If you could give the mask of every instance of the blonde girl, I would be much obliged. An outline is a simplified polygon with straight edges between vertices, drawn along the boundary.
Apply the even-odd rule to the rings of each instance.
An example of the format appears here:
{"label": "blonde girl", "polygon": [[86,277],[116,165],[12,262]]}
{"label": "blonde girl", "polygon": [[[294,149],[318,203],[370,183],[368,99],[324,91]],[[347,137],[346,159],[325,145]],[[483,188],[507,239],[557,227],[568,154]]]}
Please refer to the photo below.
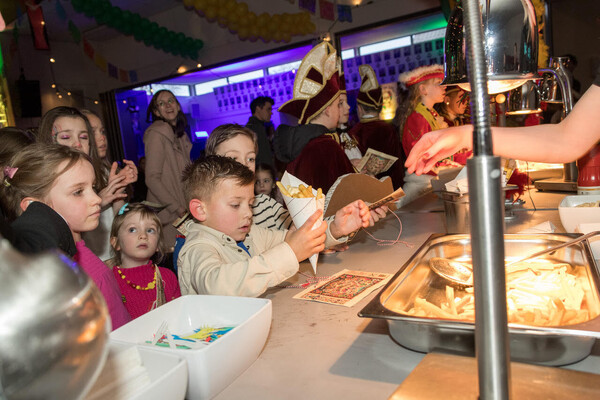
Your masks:
{"label": "blonde girl", "polygon": [[[34,144],[25,148],[12,158],[6,172],[3,183],[0,187],[0,197],[4,203],[17,217],[17,224],[21,215],[30,207],[38,207],[38,203],[42,203],[60,215],[67,224],[76,248],[73,258],[91,278],[98,287],[106,301],[114,330],[131,319],[120,299],[119,288],[109,268],[87,248],[81,234],[96,229],[99,220],[101,200],[94,190],[94,185],[96,176],[90,158],[81,151],[61,145]],[[37,231],[43,236],[45,227],[41,225],[37,227],[30,225],[30,231]]]}
{"label": "blonde girl", "polygon": [[162,259],[164,252],[164,242],[162,238],[162,225],[158,216],[154,210],[141,203],[131,203],[123,206],[119,211],[112,224],[110,241],[115,255],[114,260],[113,274],[118,283],[124,305],[134,319],[180,296],[180,290],[177,279],[174,273],[168,269],[155,265]]}

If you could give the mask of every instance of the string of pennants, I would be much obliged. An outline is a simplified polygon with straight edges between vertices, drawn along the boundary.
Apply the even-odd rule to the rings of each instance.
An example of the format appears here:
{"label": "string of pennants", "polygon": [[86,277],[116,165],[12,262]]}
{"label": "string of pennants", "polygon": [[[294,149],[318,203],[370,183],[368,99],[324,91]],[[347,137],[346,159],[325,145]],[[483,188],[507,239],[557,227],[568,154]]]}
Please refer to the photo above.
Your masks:
{"label": "string of pennants", "polygon": [[133,70],[128,70],[120,68],[116,65],[108,61],[102,54],[97,51],[89,41],[83,38],[79,29],[67,16],[65,11],[59,0],[56,0],[56,13],[62,21],[68,23],[68,29],[73,39],[76,43],[81,45],[84,53],[98,68],[112,78],[117,79],[125,83],[133,83],[138,82],[137,71]]}

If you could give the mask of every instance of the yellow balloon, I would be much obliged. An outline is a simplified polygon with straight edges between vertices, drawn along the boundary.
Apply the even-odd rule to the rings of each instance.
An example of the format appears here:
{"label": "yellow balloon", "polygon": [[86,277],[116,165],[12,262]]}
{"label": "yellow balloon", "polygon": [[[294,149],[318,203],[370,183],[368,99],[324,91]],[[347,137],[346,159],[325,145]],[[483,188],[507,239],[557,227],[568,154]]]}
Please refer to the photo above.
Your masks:
{"label": "yellow balloon", "polygon": [[238,36],[241,40],[245,40],[248,39],[249,35],[249,31],[247,28],[243,27],[241,28],[240,28],[238,32]]}
{"label": "yellow balloon", "polygon": [[266,13],[261,13],[257,18],[257,25],[262,26],[266,26],[268,23],[270,19],[270,16]]}
{"label": "yellow balloon", "polygon": [[194,7],[198,10],[203,10],[205,9],[207,4],[206,1],[207,0],[194,0]]}
{"label": "yellow balloon", "polygon": [[212,22],[213,21],[217,18],[217,9],[213,6],[208,6],[204,11],[207,19]]}
{"label": "yellow balloon", "polygon": [[236,9],[236,13],[239,15],[245,15],[248,11],[248,5],[245,3],[241,2],[237,4]]}
{"label": "yellow balloon", "polygon": [[216,7],[217,11],[217,14],[219,18],[225,18],[227,17],[229,13],[227,9],[221,5],[220,5]]}

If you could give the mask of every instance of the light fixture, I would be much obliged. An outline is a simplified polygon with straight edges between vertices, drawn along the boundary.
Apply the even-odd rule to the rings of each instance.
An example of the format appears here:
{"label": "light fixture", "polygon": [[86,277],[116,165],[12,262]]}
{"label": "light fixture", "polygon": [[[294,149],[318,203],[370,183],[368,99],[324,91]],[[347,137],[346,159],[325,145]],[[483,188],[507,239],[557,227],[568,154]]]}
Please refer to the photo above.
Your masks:
{"label": "light fixture", "polygon": [[542,112],[540,105],[540,95],[538,86],[532,81],[526,81],[523,85],[510,91],[508,97],[508,108],[506,114],[509,115],[518,115],[540,113]]}
{"label": "light fixture", "polygon": [[51,57],[49,60],[51,63],[55,63],[55,59]]}
{"label": "light fixture", "polygon": [[[538,33],[535,13],[530,1],[502,0],[485,1],[480,0],[481,13],[485,16],[483,20],[483,29],[484,35],[482,43],[485,49],[487,62],[486,67],[488,82],[488,93],[493,94],[511,90],[521,85],[527,80],[537,78]],[[471,91],[467,69],[467,48],[464,44],[465,38],[463,15],[463,6],[458,3],[449,20],[446,30],[444,65],[445,71],[445,78],[442,85],[459,85],[463,90]]]}
{"label": "light fixture", "polygon": [[58,94],[58,98],[61,99],[64,97],[60,94]]}
{"label": "light fixture", "polygon": [[99,101],[98,100],[94,100],[94,104],[97,104],[95,105],[99,104]]}
{"label": "light fixture", "polygon": [[[489,107],[490,103],[489,93],[508,90],[509,86],[517,87],[526,81],[537,77],[538,32],[536,16],[530,0],[465,0],[458,4],[450,17],[446,32],[445,47],[445,78],[442,84],[459,84],[463,89],[468,82],[472,86],[471,103],[473,122],[473,156],[467,162],[471,220],[470,236],[474,275],[475,307],[475,343],[478,372],[479,399],[506,399],[510,397],[510,351],[507,321],[504,249],[504,204],[501,187],[501,159],[493,154]],[[488,84],[502,81],[518,81],[511,84]],[[470,65],[467,69],[467,52]]]}
{"label": "light fixture", "polygon": [[199,62],[197,65],[197,68],[201,68],[202,66],[201,62],[200,64]]}
{"label": "light fixture", "polygon": [[51,86],[51,88],[54,88],[52,89],[56,88],[56,84],[53,83]]}
{"label": "light fixture", "polygon": [[71,92],[69,90],[67,93],[68,96],[71,96]]}
{"label": "light fixture", "polygon": [[183,73],[187,71],[188,69],[185,65],[182,65],[177,69],[177,73]]}

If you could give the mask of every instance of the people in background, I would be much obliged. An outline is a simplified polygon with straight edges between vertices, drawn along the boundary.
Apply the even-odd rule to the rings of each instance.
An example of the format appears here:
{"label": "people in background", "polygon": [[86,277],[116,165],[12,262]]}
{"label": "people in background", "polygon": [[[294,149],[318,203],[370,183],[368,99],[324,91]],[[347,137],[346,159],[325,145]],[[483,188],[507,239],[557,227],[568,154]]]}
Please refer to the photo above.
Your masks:
{"label": "people in background", "polygon": [[[56,237],[57,248],[67,251],[89,276],[100,290],[107,304],[113,327],[115,329],[128,322],[130,317],[122,302],[118,286],[109,268],[87,248],[81,234],[97,228],[101,207],[101,199],[96,193],[94,188],[95,172],[89,157],[83,152],[66,146],[53,144],[35,144],[27,147],[15,155],[10,162],[11,171],[4,179],[1,197],[17,215],[25,214],[30,207],[35,207],[42,212],[49,207],[60,217],[53,219],[59,221],[60,225],[54,228],[56,234],[62,234],[65,223],[75,244],[74,252],[64,238]],[[54,229],[45,224],[35,226],[36,222],[30,220],[29,235],[32,240],[38,240],[35,233],[47,239],[46,229]],[[59,220],[65,220],[63,225]]]}
{"label": "people in background", "polygon": [[[444,102],[435,104],[434,107],[443,118],[448,127],[463,125],[470,122],[466,116],[464,115],[468,104],[468,94],[457,86],[446,88],[446,92],[444,98]],[[472,155],[472,151],[466,149],[462,149],[450,157],[454,161],[462,165],[466,165],[466,160]]]}
{"label": "people in background", "polygon": [[[399,121],[400,125],[401,141],[404,153],[408,154],[414,145],[425,133],[447,127],[442,117],[434,110],[433,105],[444,101],[445,88],[440,85],[444,76],[443,66],[439,65],[431,65],[417,68],[399,75],[399,82],[407,88],[409,94],[401,107]],[[405,182],[403,189],[406,195],[401,198],[398,205],[403,205],[413,200],[431,187],[430,182],[433,175],[421,176],[406,174],[404,178]]]}
{"label": "people in background", "polygon": [[[334,48],[327,42],[322,42],[314,47],[304,58],[295,76],[293,98],[280,107],[279,111],[293,116],[298,119],[299,126],[279,125],[274,140],[274,149],[276,157],[287,165],[286,170],[308,184],[327,192],[339,176],[356,171],[342,148],[339,136],[336,131],[340,114],[340,96],[342,92],[339,76],[338,59]],[[309,91],[301,89],[309,86],[313,89]]]}
{"label": "people in background", "polygon": [[357,139],[349,132],[348,127],[350,108],[347,102],[347,95],[344,91],[340,96],[339,109],[340,114],[338,124],[336,131],[339,136],[341,144],[348,158],[354,167],[355,167],[359,164],[363,154],[359,146]]}
{"label": "people in background", "polygon": [[364,64],[358,67],[362,82],[357,97],[357,109],[359,121],[351,130],[350,134],[357,139],[359,146],[364,154],[370,148],[390,155],[399,158],[389,170],[377,176],[379,178],[386,176],[390,176],[394,188],[402,187],[404,183],[404,156],[399,137],[393,126],[385,121],[381,121],[379,116],[383,105],[383,94],[375,73],[371,66]]}
{"label": "people in background", "polygon": [[258,147],[257,164],[267,164],[274,167],[274,160],[271,142],[268,137],[266,124],[271,121],[272,112],[272,108],[274,104],[274,100],[270,97],[264,96],[259,96],[252,100],[250,104],[250,108],[252,114],[247,123],[246,127],[252,130],[256,134]]}
{"label": "people in background", "polygon": [[190,164],[190,153],[192,145],[186,132],[187,126],[187,120],[176,97],[169,90],[160,90],[155,93],[150,102],[147,113],[148,122],[153,122],[146,130],[143,139],[145,145],[146,167],[146,183],[148,190],[147,197],[148,201],[166,206],[158,215],[162,223],[165,245],[169,248],[174,247],[177,231],[171,224],[186,213],[186,207],[181,180],[181,175],[186,166]]}
{"label": "people in background", "polygon": [[[129,177],[127,180],[128,184],[137,182],[138,174],[137,168],[133,162],[129,160],[123,160],[121,169],[116,162],[110,163],[108,156],[108,141],[103,123],[99,116],[89,110],[80,110],[82,114],[86,116],[92,129],[93,135],[101,165],[102,172],[107,182],[112,171],[114,174],[120,168],[122,173],[127,173]],[[125,203],[126,197],[116,199],[110,204],[103,205],[98,226],[97,228],[89,232],[85,232],[83,236],[86,242],[87,247],[93,251],[101,260],[106,261],[111,257],[110,236],[110,231],[115,214]],[[123,187],[122,191],[127,190]]]}
{"label": "people in background", "polygon": [[[9,165],[9,160],[17,153],[24,148],[33,143],[35,138],[31,135],[24,131],[15,127],[5,127],[0,129],[0,179],[4,180],[4,168]],[[5,210],[0,200],[0,222],[7,222],[13,220],[17,217],[9,210]]]}
{"label": "people in background", "polygon": [[[581,157],[600,140],[600,115],[597,108],[600,103],[600,69],[599,67],[594,83],[584,94],[564,120],[557,124],[547,124],[524,127],[504,128],[492,127],[493,150],[495,154],[503,157],[537,162],[560,163],[571,162]],[[409,172],[419,174],[427,173],[440,160],[454,153],[461,148],[471,148],[473,143],[473,128],[470,124],[429,133],[424,136],[416,143],[405,164]]]}
{"label": "people in background", "polygon": [[127,168],[117,173],[117,167],[115,163],[106,177],[104,172],[92,128],[87,118],[76,108],[60,106],[50,110],[41,118],[38,134],[38,142],[48,144],[55,143],[76,149],[89,156],[94,167],[95,178],[94,186],[102,200],[101,204],[103,208],[108,206],[117,200],[128,197],[123,191],[126,186],[137,179],[137,172]]}
{"label": "people in background", "polygon": [[170,270],[156,265],[162,258],[164,254],[164,249],[162,237],[162,224],[156,213],[146,205],[138,203],[127,203],[122,206],[112,224],[110,235],[110,242],[115,255],[114,259],[113,274],[119,286],[123,302],[130,315],[134,319],[180,296],[179,286],[175,274]]}
{"label": "people in background", "polygon": [[141,202],[146,200],[148,190],[145,181],[146,156],[141,156],[138,161],[138,179],[133,185],[133,193],[132,202]]}
{"label": "people in background", "polygon": [[274,168],[267,164],[261,164],[256,167],[255,174],[255,194],[257,195],[262,194],[268,196],[273,199],[277,200],[281,204],[283,204],[283,199],[281,194],[276,184],[276,174]]}
{"label": "people in background", "polygon": [[247,167],[229,157],[209,156],[205,160],[194,162],[184,173],[184,188],[190,211],[195,220],[187,223],[188,236],[179,254],[179,280],[182,294],[212,294],[246,296],[258,296],[268,288],[277,284],[290,277],[298,271],[299,262],[331,245],[342,244],[344,232],[351,232],[369,224],[369,210],[363,202],[357,203],[356,214],[353,206],[346,207],[347,217],[341,225],[342,233],[324,223],[313,229],[313,225],[323,214],[319,209],[300,227],[294,231],[267,229],[252,224],[254,195],[254,173]]}

